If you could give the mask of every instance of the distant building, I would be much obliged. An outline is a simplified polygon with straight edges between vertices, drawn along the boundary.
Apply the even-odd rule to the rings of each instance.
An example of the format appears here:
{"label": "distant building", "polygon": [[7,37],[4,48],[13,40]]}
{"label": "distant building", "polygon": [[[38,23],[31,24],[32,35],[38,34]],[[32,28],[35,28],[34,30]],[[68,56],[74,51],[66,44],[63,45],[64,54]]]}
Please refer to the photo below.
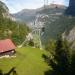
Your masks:
{"label": "distant building", "polygon": [[5,55],[11,56],[15,53],[15,49],[16,47],[13,42],[9,39],[4,39],[6,40],[0,40],[0,56],[7,56]]}

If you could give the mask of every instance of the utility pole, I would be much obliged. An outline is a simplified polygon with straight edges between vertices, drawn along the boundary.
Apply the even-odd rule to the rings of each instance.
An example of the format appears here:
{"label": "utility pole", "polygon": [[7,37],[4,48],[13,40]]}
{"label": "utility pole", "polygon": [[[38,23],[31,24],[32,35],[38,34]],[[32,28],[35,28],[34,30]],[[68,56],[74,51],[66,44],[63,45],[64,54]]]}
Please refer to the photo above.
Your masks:
{"label": "utility pole", "polygon": [[48,0],[44,0],[44,9],[45,7],[46,6],[48,5]]}
{"label": "utility pole", "polygon": [[53,0],[51,4],[54,4],[56,2]]}
{"label": "utility pole", "polygon": [[44,1],[44,8],[45,6],[45,0]]}
{"label": "utility pole", "polygon": [[48,4],[48,0],[47,1],[47,6]]}

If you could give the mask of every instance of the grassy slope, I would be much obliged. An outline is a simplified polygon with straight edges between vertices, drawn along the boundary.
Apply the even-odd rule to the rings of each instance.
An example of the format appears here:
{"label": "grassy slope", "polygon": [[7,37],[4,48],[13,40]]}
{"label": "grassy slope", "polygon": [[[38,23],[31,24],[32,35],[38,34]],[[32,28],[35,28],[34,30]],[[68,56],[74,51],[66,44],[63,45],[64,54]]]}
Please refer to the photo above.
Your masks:
{"label": "grassy slope", "polygon": [[22,48],[16,49],[17,51],[16,57],[17,56],[16,58],[8,58],[0,59],[0,67],[4,72],[8,72],[11,68],[15,66],[18,73],[18,75],[44,75],[44,73],[47,69],[48,70],[49,67],[48,66],[44,61],[43,57],[42,59],[42,54],[47,52],[38,49],[27,47],[26,48]]}

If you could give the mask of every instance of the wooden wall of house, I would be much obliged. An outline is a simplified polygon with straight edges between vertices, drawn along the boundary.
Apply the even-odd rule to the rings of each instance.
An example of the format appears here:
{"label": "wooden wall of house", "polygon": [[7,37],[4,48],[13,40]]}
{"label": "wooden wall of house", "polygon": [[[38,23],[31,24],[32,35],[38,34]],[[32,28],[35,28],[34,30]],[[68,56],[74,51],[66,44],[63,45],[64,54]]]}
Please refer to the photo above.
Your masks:
{"label": "wooden wall of house", "polygon": [[15,54],[15,50],[14,49],[9,51],[1,53],[0,52],[0,57],[3,56],[7,55],[11,56]]}

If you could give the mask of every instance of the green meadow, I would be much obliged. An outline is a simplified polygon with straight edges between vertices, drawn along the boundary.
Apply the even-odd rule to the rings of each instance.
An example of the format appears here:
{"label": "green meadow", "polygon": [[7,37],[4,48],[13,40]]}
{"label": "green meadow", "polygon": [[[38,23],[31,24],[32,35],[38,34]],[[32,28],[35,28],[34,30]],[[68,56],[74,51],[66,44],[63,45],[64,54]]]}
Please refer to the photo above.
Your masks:
{"label": "green meadow", "polygon": [[44,50],[41,50],[37,48],[28,47],[25,47],[21,48],[16,48],[16,56],[15,54],[16,57],[5,58],[1,58],[0,61],[0,69],[5,73],[9,72],[12,67],[16,67],[16,71],[18,75],[44,75],[44,72],[48,70],[49,68],[49,67],[42,57],[42,54],[46,54],[48,53]]}

